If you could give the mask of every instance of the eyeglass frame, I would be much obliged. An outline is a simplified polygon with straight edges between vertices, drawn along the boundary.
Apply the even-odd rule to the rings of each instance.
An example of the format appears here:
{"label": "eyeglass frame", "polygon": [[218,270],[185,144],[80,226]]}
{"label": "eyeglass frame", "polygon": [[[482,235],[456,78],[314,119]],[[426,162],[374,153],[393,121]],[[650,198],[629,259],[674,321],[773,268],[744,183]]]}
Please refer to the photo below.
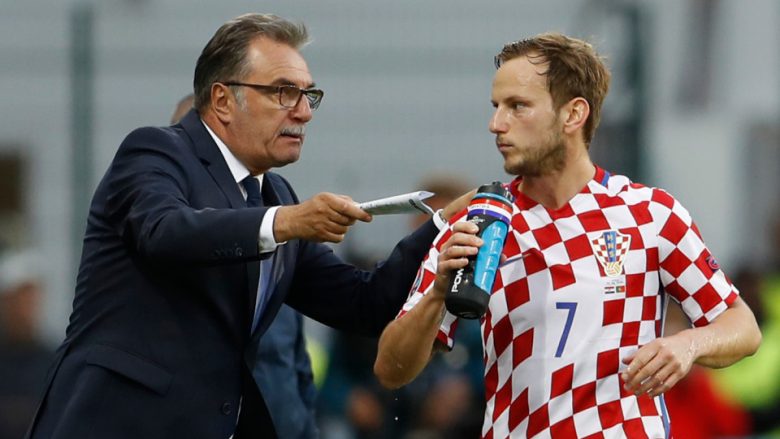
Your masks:
{"label": "eyeglass frame", "polygon": [[[263,92],[272,92],[278,95],[278,104],[286,109],[291,109],[296,107],[300,102],[302,97],[305,95],[309,104],[310,109],[313,111],[318,108],[324,96],[324,90],[312,88],[303,89],[291,84],[286,84],[278,86],[248,83],[233,81],[224,81],[226,82],[217,81],[220,83],[227,86],[239,86],[248,87]],[[293,106],[284,105],[282,101],[283,91],[285,89],[296,89],[299,93],[298,98]],[[317,99],[313,102],[310,97],[310,95]]]}

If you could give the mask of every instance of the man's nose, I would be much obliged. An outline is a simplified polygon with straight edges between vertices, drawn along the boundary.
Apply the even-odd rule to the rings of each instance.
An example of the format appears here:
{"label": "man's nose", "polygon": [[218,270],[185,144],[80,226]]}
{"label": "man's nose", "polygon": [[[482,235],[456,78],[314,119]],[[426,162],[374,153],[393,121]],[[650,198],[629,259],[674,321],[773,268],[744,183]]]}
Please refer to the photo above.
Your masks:
{"label": "man's nose", "polygon": [[290,116],[294,119],[301,122],[305,123],[311,120],[313,116],[313,113],[309,102],[306,96],[302,96],[297,105],[290,110]]}
{"label": "man's nose", "polygon": [[506,132],[508,124],[506,123],[506,119],[503,111],[498,107],[494,112],[489,122],[489,131],[492,133],[499,133]]}

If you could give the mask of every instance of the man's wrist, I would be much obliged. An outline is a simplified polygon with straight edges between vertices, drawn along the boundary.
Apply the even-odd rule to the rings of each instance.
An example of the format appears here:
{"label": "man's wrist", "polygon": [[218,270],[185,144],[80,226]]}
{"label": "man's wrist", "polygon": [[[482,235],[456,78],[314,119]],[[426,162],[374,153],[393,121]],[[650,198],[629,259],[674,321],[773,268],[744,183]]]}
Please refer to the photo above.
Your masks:
{"label": "man's wrist", "polygon": [[278,246],[286,243],[286,241],[278,241],[274,229],[276,216],[281,206],[275,206],[268,209],[265,214],[262,221],[258,236],[258,245],[260,253],[264,253],[274,251]]}

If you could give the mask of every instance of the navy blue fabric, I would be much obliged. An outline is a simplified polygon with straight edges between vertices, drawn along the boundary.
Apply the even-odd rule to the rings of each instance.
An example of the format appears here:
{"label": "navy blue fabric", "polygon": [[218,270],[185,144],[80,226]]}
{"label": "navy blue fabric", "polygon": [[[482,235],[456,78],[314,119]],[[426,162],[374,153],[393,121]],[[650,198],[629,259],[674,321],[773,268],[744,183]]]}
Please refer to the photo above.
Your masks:
{"label": "navy blue fabric", "polygon": [[263,205],[260,189],[259,181],[254,176],[248,176],[241,181],[242,185],[247,192],[247,197],[246,201],[247,207],[259,207]]}
{"label": "navy blue fabric", "polygon": [[[193,109],[177,126],[137,128],[124,139],[94,195],[89,213],[70,322],[47,381],[45,394],[28,436],[36,438],[128,438],[228,438],[236,429],[239,400],[244,395],[253,424],[240,427],[245,437],[276,437],[273,425],[262,414],[266,408],[249,374],[254,369],[261,337],[284,302],[329,326],[376,337],[402,306],[419,264],[438,230],[430,221],[398,244],[385,263],[372,272],[363,272],[341,261],[327,245],[293,239],[270,254],[259,254],[257,235],[266,207],[248,207],[215,143]],[[267,206],[299,202],[288,181],[273,172],[265,173],[262,196]],[[260,258],[274,257],[268,300],[255,331],[251,331]]]}
{"label": "navy blue fabric", "polygon": [[[314,409],[316,393],[309,355],[306,349],[302,315],[286,305],[282,305],[273,321],[260,340],[260,345],[252,374],[261,392],[271,418],[279,437],[287,439],[315,439],[319,436]],[[247,193],[247,207],[263,206],[259,183],[256,177],[248,176],[241,183]],[[271,269],[271,258],[262,261],[261,280],[266,276],[262,274]],[[268,300],[261,300],[261,304],[255,312],[259,315],[263,303]],[[254,329],[258,323],[256,319],[253,324]]]}
{"label": "navy blue fabric", "polygon": [[316,439],[319,435],[315,419],[314,409],[316,393],[309,355],[306,350],[303,328],[303,315],[283,304],[270,326],[261,339],[253,375],[262,394],[280,438],[301,439]]}

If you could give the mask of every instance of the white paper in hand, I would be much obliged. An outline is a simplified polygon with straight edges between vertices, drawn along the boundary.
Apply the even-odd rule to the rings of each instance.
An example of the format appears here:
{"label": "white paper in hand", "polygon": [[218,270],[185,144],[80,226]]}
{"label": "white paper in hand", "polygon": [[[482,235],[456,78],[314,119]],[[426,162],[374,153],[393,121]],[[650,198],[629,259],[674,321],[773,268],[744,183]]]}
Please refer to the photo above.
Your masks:
{"label": "white paper in hand", "polygon": [[365,202],[358,204],[358,207],[373,215],[395,214],[404,213],[416,213],[420,212],[431,215],[434,213],[432,209],[422,201],[434,195],[434,193],[426,191],[418,191]]}

